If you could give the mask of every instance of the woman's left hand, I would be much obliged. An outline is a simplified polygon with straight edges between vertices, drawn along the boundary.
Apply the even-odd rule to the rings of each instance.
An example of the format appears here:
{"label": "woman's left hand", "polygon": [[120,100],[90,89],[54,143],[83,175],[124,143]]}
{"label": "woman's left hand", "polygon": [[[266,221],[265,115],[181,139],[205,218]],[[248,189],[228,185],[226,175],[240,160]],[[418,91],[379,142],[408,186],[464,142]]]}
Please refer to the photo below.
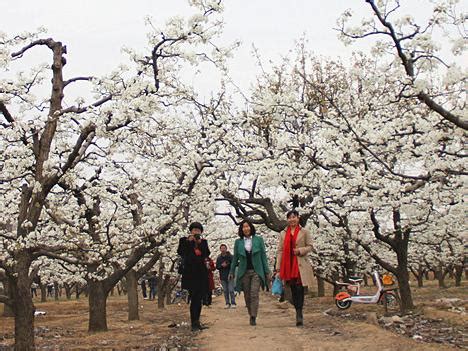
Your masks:
{"label": "woman's left hand", "polygon": [[293,251],[296,256],[300,256],[300,250],[296,248],[294,249],[293,250]]}

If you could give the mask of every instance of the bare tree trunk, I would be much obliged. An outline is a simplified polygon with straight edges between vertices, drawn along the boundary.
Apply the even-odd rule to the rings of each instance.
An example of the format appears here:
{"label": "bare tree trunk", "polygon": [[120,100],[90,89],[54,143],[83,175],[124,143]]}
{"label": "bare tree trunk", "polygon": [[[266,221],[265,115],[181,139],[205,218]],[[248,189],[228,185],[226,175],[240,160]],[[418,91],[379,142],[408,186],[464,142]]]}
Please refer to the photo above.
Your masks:
{"label": "bare tree trunk", "polygon": [[68,283],[64,283],[64,286],[66,297],[69,301],[71,298],[72,293],[71,292],[71,287]]}
{"label": "bare tree trunk", "polygon": [[108,330],[107,324],[106,305],[107,301],[108,293],[105,289],[103,283],[99,281],[88,281],[89,295],[89,319],[88,332],[100,332]]}
{"label": "bare tree trunk", "polygon": [[446,272],[440,269],[439,269],[435,271],[435,276],[438,282],[438,287],[441,288],[447,288],[446,283],[445,285],[445,280]]}
{"label": "bare tree trunk", "polygon": [[138,299],[138,285],[137,272],[132,268],[126,275],[127,291],[128,293],[127,297],[128,303],[128,320],[139,320]]}
{"label": "bare tree trunk", "polygon": [[412,297],[411,288],[409,282],[408,255],[408,249],[409,235],[397,243],[397,249],[396,251],[398,264],[396,274],[399,286],[401,301],[401,311],[404,313],[408,312],[413,309],[414,309],[414,305]]}
{"label": "bare tree trunk", "polygon": [[170,288],[170,277],[167,273],[167,275],[165,275],[163,280],[162,278],[162,274],[161,276],[161,280],[159,277],[157,285],[158,287],[157,293],[158,295],[158,308],[162,309],[163,308],[165,307],[165,299],[169,292]]}
{"label": "bare tree trunk", "polygon": [[[13,288],[9,286],[11,285],[11,284],[8,278],[3,279],[4,290],[4,294],[13,300],[14,299],[13,292]],[[6,304],[4,304],[4,308],[2,316],[5,317],[15,317],[14,310],[10,305]]]}
{"label": "bare tree trunk", "polygon": [[58,282],[54,281],[54,298],[57,302],[59,299],[59,286]]}
{"label": "bare tree trunk", "polygon": [[368,282],[368,278],[367,274],[364,274],[363,277],[364,286],[368,287],[369,286]]}
{"label": "bare tree trunk", "polygon": [[324,297],[325,295],[325,282],[321,277],[317,276],[316,275],[317,283],[317,297]]}
{"label": "bare tree trunk", "polygon": [[411,289],[409,283],[409,276],[408,272],[403,272],[403,271],[398,274],[397,273],[397,278],[399,286],[399,290],[401,299],[401,308],[402,312],[407,312],[415,308],[413,303]]}
{"label": "bare tree trunk", "polygon": [[34,332],[34,307],[30,289],[31,289],[31,281],[29,277],[30,257],[19,257],[17,263],[17,276],[14,282],[10,280],[14,298],[15,326],[15,351],[27,351],[35,349]]}
{"label": "bare tree trunk", "polygon": [[416,276],[417,280],[417,283],[419,288],[422,288],[424,284],[423,283],[423,277],[425,277],[421,274],[422,275],[418,275]]}
{"label": "bare tree trunk", "polygon": [[47,302],[47,286],[45,285],[40,281],[38,285],[39,285],[41,296],[41,302]]}
{"label": "bare tree trunk", "polygon": [[75,298],[78,300],[80,297],[81,292],[80,287],[78,283],[75,283]]}
{"label": "bare tree trunk", "polygon": [[172,303],[171,299],[172,291],[168,291],[167,293],[166,291],[166,305],[171,305]]}
{"label": "bare tree trunk", "polygon": [[425,274],[424,270],[419,268],[420,269],[411,269],[412,272],[417,281],[417,284],[419,288],[422,288],[424,284],[423,285],[424,274]]}
{"label": "bare tree trunk", "polygon": [[158,307],[159,309],[163,309],[165,306],[165,300],[164,302],[165,296],[165,290],[166,286],[165,286],[164,282],[161,284],[159,284],[159,278],[158,280],[158,289],[157,293],[158,297]]}
{"label": "bare tree trunk", "polygon": [[456,265],[455,268],[455,286],[460,288],[462,279],[463,273],[463,265]]}

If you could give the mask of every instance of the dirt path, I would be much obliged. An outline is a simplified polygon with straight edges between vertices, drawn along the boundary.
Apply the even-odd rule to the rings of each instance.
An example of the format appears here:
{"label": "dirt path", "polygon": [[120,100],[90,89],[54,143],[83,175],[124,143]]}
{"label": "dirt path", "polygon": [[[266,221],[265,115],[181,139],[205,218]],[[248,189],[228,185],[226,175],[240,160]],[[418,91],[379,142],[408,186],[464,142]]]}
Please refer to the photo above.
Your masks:
{"label": "dirt path", "polygon": [[320,299],[308,299],[304,312],[305,325],[301,328],[295,327],[295,312],[293,307],[287,303],[280,303],[268,293],[262,293],[256,327],[249,326],[249,319],[242,296],[238,300],[238,309],[224,309],[224,297],[214,298],[212,308],[204,308],[202,312],[202,323],[208,324],[209,328],[197,334],[195,346],[203,350],[240,350],[244,351],[253,350],[300,350],[335,351],[340,348],[349,351],[367,351],[432,350],[455,350],[451,347],[417,342],[408,338],[392,333],[370,323],[349,321],[323,314],[323,311],[331,306],[315,303]]}

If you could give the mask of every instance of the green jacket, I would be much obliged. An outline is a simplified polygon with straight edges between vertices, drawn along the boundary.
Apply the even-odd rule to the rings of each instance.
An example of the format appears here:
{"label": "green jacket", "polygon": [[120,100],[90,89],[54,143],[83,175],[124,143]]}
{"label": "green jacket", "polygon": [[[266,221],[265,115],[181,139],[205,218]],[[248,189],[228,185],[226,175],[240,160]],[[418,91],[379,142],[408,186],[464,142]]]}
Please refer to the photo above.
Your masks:
{"label": "green jacket", "polygon": [[[266,275],[270,273],[266,253],[265,245],[262,237],[255,235],[252,238],[252,263],[255,271],[262,280],[262,285],[266,286]],[[243,239],[236,239],[234,246],[234,253],[231,265],[230,273],[234,275],[237,266],[236,290],[241,292],[242,288],[241,279],[247,271],[247,258]]]}

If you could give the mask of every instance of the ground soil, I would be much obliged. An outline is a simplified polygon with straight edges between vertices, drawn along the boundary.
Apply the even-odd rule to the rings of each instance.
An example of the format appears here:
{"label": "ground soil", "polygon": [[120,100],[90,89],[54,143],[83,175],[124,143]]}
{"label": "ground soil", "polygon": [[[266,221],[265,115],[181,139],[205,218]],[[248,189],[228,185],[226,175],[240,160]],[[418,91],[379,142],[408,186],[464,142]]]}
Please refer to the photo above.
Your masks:
{"label": "ground soil", "polygon": [[[267,294],[262,294],[261,299],[260,310],[257,319],[257,326],[249,326],[249,318],[243,303],[235,310],[223,310],[223,301],[217,299],[212,308],[204,310],[204,322],[211,328],[201,332],[197,338],[197,346],[202,349],[211,350],[297,350],[335,351],[341,349],[349,351],[372,351],[435,350],[453,350],[457,348],[448,346],[418,342],[384,329],[365,320],[356,320],[331,316],[323,313],[333,307],[329,298],[322,298],[308,299],[304,315],[305,323],[304,327],[295,327],[295,310],[289,303],[280,303],[274,298]],[[350,311],[349,315],[362,312],[362,305]],[[366,305],[366,310],[377,310]]]}
{"label": "ground soil", "polygon": [[[238,299],[238,309],[224,309],[224,300],[221,296],[213,298],[213,305],[209,308],[204,308],[202,312],[202,322],[210,328],[196,333],[191,332],[188,323],[188,308],[184,302],[168,306],[164,309],[158,309],[156,301],[140,300],[140,321],[128,322],[127,317],[127,304],[125,296],[114,296],[109,298],[108,307],[108,332],[92,334],[87,333],[88,314],[87,309],[87,299],[50,301],[45,303],[35,302],[36,308],[46,312],[45,316],[36,316],[35,325],[37,349],[42,350],[251,350],[314,350],[321,351],[343,349],[347,351],[424,350],[455,350],[465,347],[461,344],[457,347],[430,342],[416,341],[410,337],[398,334],[396,330],[382,328],[372,316],[379,318],[383,313],[383,307],[375,305],[354,305],[344,313],[337,313],[331,297],[319,298],[307,297],[304,313],[305,325],[299,328],[295,326],[295,312],[289,303],[280,303],[268,293],[262,292],[257,326],[250,326],[242,295]],[[466,299],[468,288],[437,289],[432,281],[430,286],[420,289],[414,289],[415,301],[418,306],[418,311],[431,318],[436,318],[463,331],[466,337],[468,320],[465,313],[456,313],[436,306],[431,302],[444,297]],[[9,350],[13,344],[13,318],[0,317],[0,350]]]}

